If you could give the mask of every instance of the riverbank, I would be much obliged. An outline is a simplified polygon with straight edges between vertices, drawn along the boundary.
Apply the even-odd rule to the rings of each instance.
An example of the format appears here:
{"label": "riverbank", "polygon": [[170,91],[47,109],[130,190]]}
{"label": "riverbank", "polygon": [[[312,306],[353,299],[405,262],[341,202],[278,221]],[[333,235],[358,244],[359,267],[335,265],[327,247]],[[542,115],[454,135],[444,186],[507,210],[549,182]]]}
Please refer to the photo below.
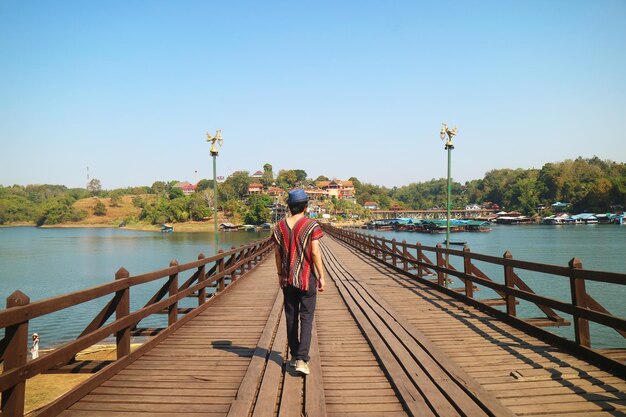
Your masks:
{"label": "riverbank", "polygon": [[[39,226],[42,228],[104,228],[108,228],[129,230],[155,232],[160,232],[160,226],[141,223],[132,223],[121,227],[108,223],[64,223],[60,224]],[[207,232],[214,233],[215,228],[213,220],[207,221],[194,221],[182,223],[167,223],[174,227],[174,232],[183,232],[198,233]],[[0,228],[15,227],[37,227],[32,223],[19,222],[0,225]],[[358,227],[364,224],[363,222],[346,221],[342,222],[332,222],[333,225],[340,227],[349,226]]]}
{"label": "riverbank", "polygon": [[[64,228],[68,229],[73,228],[106,228],[142,231],[156,232],[160,231],[160,226],[155,225],[138,223],[130,224],[120,227],[112,224],[102,223],[64,223],[60,224],[39,226],[42,228]],[[211,220],[206,222],[197,222],[175,223],[171,223],[175,231],[188,232],[215,232],[214,224]],[[38,227],[33,223],[18,222],[20,223],[11,223],[0,225],[0,228],[19,227]]]}

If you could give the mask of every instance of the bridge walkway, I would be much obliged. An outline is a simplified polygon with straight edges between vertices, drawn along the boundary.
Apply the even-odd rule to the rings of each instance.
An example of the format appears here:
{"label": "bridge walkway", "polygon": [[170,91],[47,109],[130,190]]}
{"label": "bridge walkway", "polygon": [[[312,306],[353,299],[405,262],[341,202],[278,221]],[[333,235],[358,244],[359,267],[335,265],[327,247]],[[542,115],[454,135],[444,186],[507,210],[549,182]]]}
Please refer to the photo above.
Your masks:
{"label": "bridge walkway", "polygon": [[327,247],[337,261],[364,285],[369,287],[388,307],[396,312],[398,321],[405,321],[433,352],[441,352],[516,415],[533,416],[550,416],[593,417],[626,416],[626,379],[622,376],[613,375],[500,321],[409,277],[404,276],[363,254],[335,241],[328,241]]}
{"label": "bridge walkway", "polygon": [[60,414],[65,417],[102,416],[184,416],[389,416],[482,416],[543,415],[604,417],[626,415],[626,381],[548,345],[468,306],[392,270],[326,236],[323,240],[323,251],[329,278],[327,291],[318,296],[310,375],[303,379],[285,367],[286,343],[282,297],[278,289],[273,258],[268,259],[213,301],[211,306],[154,348]]}

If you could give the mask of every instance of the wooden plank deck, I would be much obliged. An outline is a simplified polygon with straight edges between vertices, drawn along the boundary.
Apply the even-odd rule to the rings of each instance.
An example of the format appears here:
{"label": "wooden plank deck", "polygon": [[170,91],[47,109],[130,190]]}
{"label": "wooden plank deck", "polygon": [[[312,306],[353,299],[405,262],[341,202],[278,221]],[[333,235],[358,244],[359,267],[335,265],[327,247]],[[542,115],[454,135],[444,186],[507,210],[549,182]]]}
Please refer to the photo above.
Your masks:
{"label": "wooden plank deck", "polygon": [[326,239],[326,246],[359,281],[368,286],[401,317],[409,322],[413,329],[424,335],[434,348],[444,353],[457,365],[517,415],[532,416],[591,416],[595,417],[626,416],[626,380],[621,376],[616,376],[545,343],[495,319],[459,301],[446,296],[429,287],[397,273],[368,257],[332,240]]}
{"label": "wooden plank deck", "polygon": [[282,297],[277,285],[274,262],[272,256],[240,280],[237,286],[216,299],[214,304],[161,343],[62,413],[63,417],[88,416],[212,416],[437,416],[529,416],[550,415],[580,417],[626,416],[626,381],[529,336],[427,286],[420,284],[325,236],[323,250],[329,278],[327,291],[318,295],[310,375],[304,378],[293,373],[284,363],[287,352]]}

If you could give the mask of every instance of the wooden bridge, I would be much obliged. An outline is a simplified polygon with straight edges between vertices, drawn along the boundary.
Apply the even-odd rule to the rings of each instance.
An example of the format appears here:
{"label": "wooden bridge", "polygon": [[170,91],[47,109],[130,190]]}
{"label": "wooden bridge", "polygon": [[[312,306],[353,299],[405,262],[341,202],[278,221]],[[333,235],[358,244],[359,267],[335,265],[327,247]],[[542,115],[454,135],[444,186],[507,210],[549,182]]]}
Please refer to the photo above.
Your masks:
{"label": "wooden bridge", "polygon": [[[7,308],[0,312],[0,323],[6,332],[1,347],[3,370],[0,380],[2,395],[2,416],[23,416],[27,380],[40,373],[87,372],[93,376],[33,414],[39,416],[286,416],[578,416],[603,417],[626,415],[626,349],[593,350],[589,322],[626,336],[626,320],[608,312],[585,291],[585,282],[596,281],[608,286],[625,286],[626,275],[584,270],[575,258],[566,268],[513,260],[509,253],[500,258],[441,248],[401,243],[325,226],[322,247],[328,278],[328,290],[318,296],[312,347],[311,374],[303,378],[285,366],[287,348],[282,299],[275,273],[272,241],[266,240],[179,266],[175,260],[168,269],[132,277],[122,268],[113,282],[90,289],[32,303],[19,291],[9,296]],[[35,360],[27,360],[28,320],[102,297],[111,299],[77,339]],[[557,300],[535,293],[522,279],[526,273],[543,274],[547,280],[565,279],[571,283],[571,301]],[[115,334],[118,360],[108,362],[76,361],[76,353]],[[164,283],[143,308],[130,312],[130,288],[159,280]],[[167,314],[167,328],[140,328],[141,320],[153,314]],[[522,317],[516,312],[519,303],[534,302],[545,317]],[[570,341],[545,330],[541,327],[572,324],[574,336]],[[498,265],[503,275],[489,277],[477,265]],[[490,289],[495,298],[475,297],[478,288]],[[131,338],[141,336],[144,344],[132,351]],[[192,297],[196,308],[182,308],[179,303]],[[569,321],[558,313],[569,314]]]}

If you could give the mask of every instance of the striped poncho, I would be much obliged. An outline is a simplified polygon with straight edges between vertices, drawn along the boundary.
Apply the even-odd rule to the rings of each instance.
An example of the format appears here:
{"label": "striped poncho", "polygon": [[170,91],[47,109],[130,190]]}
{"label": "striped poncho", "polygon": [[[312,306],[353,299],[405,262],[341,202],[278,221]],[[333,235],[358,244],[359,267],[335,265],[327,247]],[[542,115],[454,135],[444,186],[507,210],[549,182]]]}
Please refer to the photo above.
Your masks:
{"label": "striped poncho", "polygon": [[313,267],[312,258],[312,248],[311,241],[319,239],[323,237],[323,233],[317,222],[305,217],[303,217],[296,222],[292,230],[288,225],[286,219],[280,221],[276,226],[274,230],[273,236],[280,249],[282,260],[282,277],[281,288],[290,285],[304,291],[308,291],[310,287],[310,279]]}

